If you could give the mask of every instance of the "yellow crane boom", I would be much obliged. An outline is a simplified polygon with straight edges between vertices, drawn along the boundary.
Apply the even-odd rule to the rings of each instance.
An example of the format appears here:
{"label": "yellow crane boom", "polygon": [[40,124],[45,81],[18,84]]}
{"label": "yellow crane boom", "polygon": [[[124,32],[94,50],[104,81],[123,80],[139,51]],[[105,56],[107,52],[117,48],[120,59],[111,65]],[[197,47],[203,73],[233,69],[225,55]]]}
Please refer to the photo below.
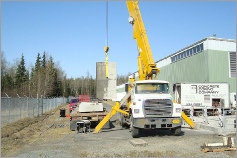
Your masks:
{"label": "yellow crane boom", "polygon": [[129,1],[127,0],[126,2],[129,13],[130,14],[129,19],[129,23],[131,23],[133,27],[133,38],[136,40],[138,48],[138,54],[139,52],[138,59],[138,68],[139,80],[152,79],[154,73],[155,75],[158,74],[160,71],[160,69],[156,67],[156,65],[153,58],[148,39],[146,31],[142,18],[138,4],[138,1]]}

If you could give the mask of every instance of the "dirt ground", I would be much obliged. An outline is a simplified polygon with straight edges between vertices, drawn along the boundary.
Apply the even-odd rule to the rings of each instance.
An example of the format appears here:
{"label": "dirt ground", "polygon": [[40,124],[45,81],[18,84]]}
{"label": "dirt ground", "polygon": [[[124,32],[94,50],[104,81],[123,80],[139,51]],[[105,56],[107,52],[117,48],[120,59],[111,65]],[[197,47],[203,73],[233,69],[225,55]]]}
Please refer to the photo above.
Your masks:
{"label": "dirt ground", "polygon": [[[68,106],[69,105],[63,105],[61,106],[60,106],[56,109],[50,111],[41,116],[32,118],[25,118],[12,123],[2,127],[1,130],[1,156],[7,156],[12,153],[16,152],[22,148],[22,144],[31,144],[42,138],[42,134],[44,138],[44,139],[48,140],[53,139],[60,136],[60,134],[66,132],[70,132],[69,128],[61,128],[59,127],[65,126],[69,126],[69,117],[60,117],[60,109],[65,107],[66,111],[66,116],[69,115]],[[48,129],[50,129],[54,128],[58,130],[49,130],[54,133],[55,138],[54,136],[53,138],[51,134],[43,135]]]}

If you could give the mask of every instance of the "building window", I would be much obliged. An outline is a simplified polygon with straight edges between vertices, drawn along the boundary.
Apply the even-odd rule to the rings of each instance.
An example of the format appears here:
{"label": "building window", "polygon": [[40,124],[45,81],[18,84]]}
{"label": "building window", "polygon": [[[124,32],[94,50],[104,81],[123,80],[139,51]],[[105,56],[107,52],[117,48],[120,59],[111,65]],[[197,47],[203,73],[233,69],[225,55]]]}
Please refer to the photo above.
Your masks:
{"label": "building window", "polygon": [[197,52],[200,52],[200,45],[198,45],[197,48]]}
{"label": "building window", "polygon": [[230,77],[236,77],[236,52],[229,52],[229,73]]}
{"label": "building window", "polygon": [[200,44],[200,51],[203,51],[203,44],[204,43]]}
{"label": "building window", "polygon": [[186,52],[187,51],[183,52],[183,58],[186,58]]}
{"label": "building window", "polygon": [[196,54],[196,47],[193,47],[193,54]]}
{"label": "building window", "polygon": [[183,51],[183,52],[176,55],[172,57],[171,56],[171,61],[174,62],[175,62],[182,59],[190,56],[200,52],[203,51],[203,43],[200,44],[185,51]]}
{"label": "building window", "polygon": [[189,52],[190,56],[193,54],[192,49],[190,49]]}

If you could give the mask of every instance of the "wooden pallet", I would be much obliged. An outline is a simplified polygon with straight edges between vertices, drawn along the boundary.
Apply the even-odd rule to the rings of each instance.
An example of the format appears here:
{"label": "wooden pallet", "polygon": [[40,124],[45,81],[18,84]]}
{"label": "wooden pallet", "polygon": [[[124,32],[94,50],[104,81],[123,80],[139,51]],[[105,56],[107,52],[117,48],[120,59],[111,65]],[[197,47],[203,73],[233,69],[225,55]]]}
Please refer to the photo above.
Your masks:
{"label": "wooden pallet", "polygon": [[214,147],[212,147],[206,146],[202,148],[202,152],[204,153],[209,152],[216,152],[231,151],[236,151],[236,148],[226,147],[221,146],[221,147],[216,146]]}
{"label": "wooden pallet", "polygon": [[202,147],[201,145],[202,151],[203,153],[210,152],[216,152],[231,151],[236,151],[236,147],[235,146],[233,141],[232,143],[232,139],[231,137],[225,138],[227,137],[223,137],[223,143],[205,143]]}

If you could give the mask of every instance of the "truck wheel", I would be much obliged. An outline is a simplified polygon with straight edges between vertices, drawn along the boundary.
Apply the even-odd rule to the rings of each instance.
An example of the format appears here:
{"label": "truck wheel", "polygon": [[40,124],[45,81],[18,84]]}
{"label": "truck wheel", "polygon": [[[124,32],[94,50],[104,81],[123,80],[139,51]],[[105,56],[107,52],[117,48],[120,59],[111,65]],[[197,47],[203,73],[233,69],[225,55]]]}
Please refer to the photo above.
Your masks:
{"label": "truck wheel", "polygon": [[132,137],[134,138],[138,138],[140,134],[140,129],[135,127],[132,127],[131,131],[132,133]]}
{"label": "truck wheel", "polygon": [[176,136],[180,135],[181,133],[181,127],[179,126],[180,127],[176,127],[172,129],[172,134]]}
{"label": "truck wheel", "polygon": [[133,117],[131,114],[130,119],[130,126],[133,139],[134,138],[138,138],[140,134],[140,129],[135,127],[133,127]]}
{"label": "truck wheel", "polygon": [[126,127],[126,123],[124,122],[125,118],[124,120],[124,115],[120,113],[120,126],[125,127]]}

